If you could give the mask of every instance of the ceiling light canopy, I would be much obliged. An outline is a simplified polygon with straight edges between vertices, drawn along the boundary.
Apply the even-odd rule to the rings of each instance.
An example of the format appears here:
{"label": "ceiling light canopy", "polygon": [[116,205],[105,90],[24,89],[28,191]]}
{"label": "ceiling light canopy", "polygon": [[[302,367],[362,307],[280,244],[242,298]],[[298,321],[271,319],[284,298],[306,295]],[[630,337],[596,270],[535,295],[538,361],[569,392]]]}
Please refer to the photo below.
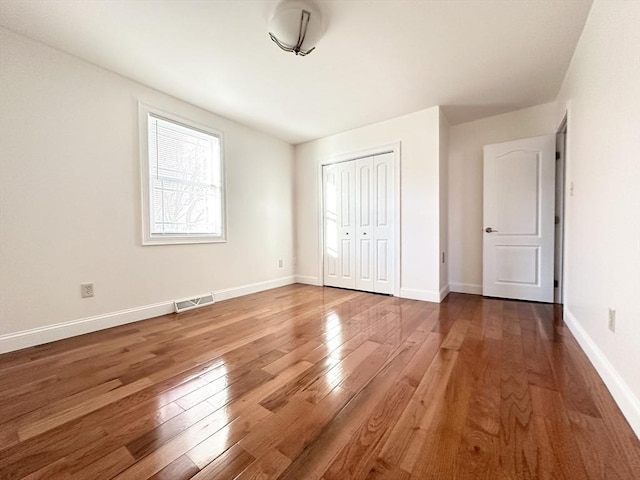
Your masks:
{"label": "ceiling light canopy", "polygon": [[305,56],[313,51],[323,32],[322,20],[318,10],[309,0],[285,0],[276,6],[269,23],[269,34],[272,40],[283,50],[287,52],[292,52],[296,55]]}

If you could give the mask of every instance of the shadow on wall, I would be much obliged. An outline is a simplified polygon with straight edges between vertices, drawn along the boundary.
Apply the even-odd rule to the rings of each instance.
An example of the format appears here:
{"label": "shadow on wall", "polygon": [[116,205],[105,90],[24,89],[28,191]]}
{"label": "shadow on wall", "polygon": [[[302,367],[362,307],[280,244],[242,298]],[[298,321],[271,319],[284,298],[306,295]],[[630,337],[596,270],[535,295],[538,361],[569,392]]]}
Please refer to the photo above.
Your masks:
{"label": "shadow on wall", "polygon": [[446,117],[450,125],[455,125],[472,121],[518,110],[532,106],[533,105],[511,104],[492,105],[442,105],[440,106]]}

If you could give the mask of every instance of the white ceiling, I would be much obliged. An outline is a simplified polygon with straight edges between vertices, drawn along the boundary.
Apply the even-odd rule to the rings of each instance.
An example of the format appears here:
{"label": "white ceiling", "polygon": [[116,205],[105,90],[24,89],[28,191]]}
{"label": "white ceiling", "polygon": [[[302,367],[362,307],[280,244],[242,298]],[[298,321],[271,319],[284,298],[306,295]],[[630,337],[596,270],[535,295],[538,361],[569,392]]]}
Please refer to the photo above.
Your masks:
{"label": "white ceiling", "polygon": [[326,31],[315,52],[304,58],[280,51],[267,36],[267,20],[277,0],[79,0],[0,0],[0,24],[14,31],[60,49],[206,109],[264,131],[295,144],[442,104],[450,123],[455,124],[554,100],[591,6],[590,0],[315,0],[325,19]]}

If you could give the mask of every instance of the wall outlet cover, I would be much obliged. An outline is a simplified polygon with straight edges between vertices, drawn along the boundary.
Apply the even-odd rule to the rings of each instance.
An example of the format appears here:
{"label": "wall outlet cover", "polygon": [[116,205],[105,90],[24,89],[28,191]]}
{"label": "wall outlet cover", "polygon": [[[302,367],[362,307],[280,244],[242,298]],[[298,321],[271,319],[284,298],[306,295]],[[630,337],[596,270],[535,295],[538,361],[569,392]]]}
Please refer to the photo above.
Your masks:
{"label": "wall outlet cover", "polygon": [[82,284],[81,285],[81,296],[82,298],[86,298],[93,297],[94,295],[94,284],[92,283],[84,283]]}

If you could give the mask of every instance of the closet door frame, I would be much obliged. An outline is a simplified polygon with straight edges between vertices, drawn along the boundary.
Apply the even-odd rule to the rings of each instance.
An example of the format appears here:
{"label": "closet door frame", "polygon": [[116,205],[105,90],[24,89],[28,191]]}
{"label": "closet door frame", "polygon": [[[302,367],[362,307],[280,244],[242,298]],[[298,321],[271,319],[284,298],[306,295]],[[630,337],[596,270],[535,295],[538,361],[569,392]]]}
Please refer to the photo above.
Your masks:
{"label": "closet door frame", "polygon": [[324,211],[324,186],[323,167],[329,165],[393,152],[393,162],[394,176],[393,187],[394,211],[393,285],[393,295],[400,297],[401,261],[401,218],[400,189],[401,181],[400,176],[401,142],[378,146],[368,149],[340,155],[321,161],[318,166],[318,190],[319,194],[318,203],[319,249],[318,262],[319,284],[324,286],[324,256],[325,252]]}

